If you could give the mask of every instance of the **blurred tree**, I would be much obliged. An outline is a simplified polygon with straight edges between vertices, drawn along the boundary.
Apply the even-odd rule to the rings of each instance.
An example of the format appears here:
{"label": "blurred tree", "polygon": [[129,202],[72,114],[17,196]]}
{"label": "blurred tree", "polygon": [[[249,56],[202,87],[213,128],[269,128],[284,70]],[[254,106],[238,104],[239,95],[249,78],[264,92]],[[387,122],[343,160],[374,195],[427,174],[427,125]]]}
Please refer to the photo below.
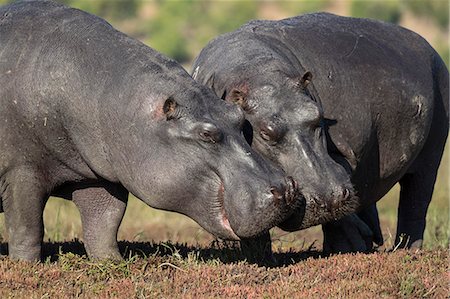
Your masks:
{"label": "blurred tree", "polygon": [[142,1],[136,0],[113,0],[115,1],[107,0],[58,0],[57,2],[63,3],[69,6],[77,8],[105,18],[121,19],[125,18],[134,17],[136,14]]}
{"label": "blurred tree", "polygon": [[449,23],[449,0],[430,0],[426,1],[420,0],[402,0],[403,4],[412,11],[416,15],[428,17],[432,19],[443,29],[448,31]]}
{"label": "blurred tree", "polygon": [[355,17],[370,18],[375,19],[382,20],[393,23],[398,23],[401,17],[400,4],[399,0],[382,1],[370,0],[353,0],[351,4],[351,15]]}
{"label": "blurred tree", "polygon": [[[264,2],[253,0],[219,1],[195,0],[55,0],[105,18],[117,28],[145,41],[152,47],[184,64],[188,63],[206,44],[210,40],[220,34],[234,30],[250,20],[261,18],[260,14],[267,6],[276,8],[279,14],[292,16],[307,12],[320,11],[326,11],[334,2],[343,0],[304,0],[288,1],[268,0]],[[352,16],[379,19],[398,24],[402,14],[407,10],[415,15],[431,19],[438,25],[441,32],[448,32],[449,20],[449,0],[346,0],[349,5]],[[438,40],[432,42],[448,64],[448,45],[446,40]],[[0,5],[14,2],[14,0],[0,0]]]}
{"label": "blurred tree", "polygon": [[306,0],[302,0],[298,1],[271,1],[277,3],[280,7],[286,11],[291,12],[292,16],[305,13],[316,12],[325,10],[326,8],[333,0],[318,0],[314,1]]}
{"label": "blurred tree", "polygon": [[150,36],[148,42],[152,47],[182,63],[186,62],[193,58],[192,53],[196,53],[205,45],[207,41],[222,33],[236,29],[247,21],[256,18],[256,13],[259,4],[255,1],[220,1],[212,2],[204,0],[197,1],[191,0],[183,1],[157,1],[158,5],[158,14],[148,23]]}
{"label": "blurred tree", "polygon": [[189,57],[186,45],[186,38],[182,31],[187,30],[188,22],[187,16],[196,16],[192,13],[194,8],[193,1],[158,1],[158,13],[148,24],[148,31],[149,35],[148,42],[150,46],[180,62],[186,61]]}
{"label": "blurred tree", "polygon": [[[69,6],[74,7],[105,18],[112,18],[116,19],[134,17],[139,9],[139,7],[142,2],[141,0],[113,0],[115,1],[107,0],[55,0],[53,1],[63,3]],[[0,5],[11,3],[17,0],[0,0]]]}

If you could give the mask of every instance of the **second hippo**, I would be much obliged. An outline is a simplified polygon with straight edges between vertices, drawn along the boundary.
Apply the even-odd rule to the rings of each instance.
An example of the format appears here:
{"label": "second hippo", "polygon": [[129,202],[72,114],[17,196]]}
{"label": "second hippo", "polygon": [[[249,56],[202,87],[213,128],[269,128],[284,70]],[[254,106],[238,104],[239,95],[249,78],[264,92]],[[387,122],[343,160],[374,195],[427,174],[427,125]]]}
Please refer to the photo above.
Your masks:
{"label": "second hippo", "polygon": [[[377,243],[382,242],[376,210],[372,206],[399,181],[401,187],[396,242],[409,247],[421,247],[426,215],[449,127],[448,108],[448,70],[440,57],[426,41],[418,35],[398,26],[374,20],[342,17],[325,13],[316,13],[275,21],[253,21],[230,33],[220,36],[212,41],[201,51],[193,66],[193,77],[199,82],[213,89],[217,95],[242,107],[248,120],[247,137],[253,148],[282,167],[289,174],[299,181],[307,204],[305,214],[297,213],[280,226],[288,230],[300,229],[334,220],[351,212],[372,207],[365,220],[378,237]],[[336,246],[336,252],[365,249],[365,239],[358,223],[351,230],[347,221],[342,228],[350,233],[345,236],[338,236],[337,223],[324,226],[325,239],[324,248],[333,250],[333,241],[348,237],[350,241]]]}

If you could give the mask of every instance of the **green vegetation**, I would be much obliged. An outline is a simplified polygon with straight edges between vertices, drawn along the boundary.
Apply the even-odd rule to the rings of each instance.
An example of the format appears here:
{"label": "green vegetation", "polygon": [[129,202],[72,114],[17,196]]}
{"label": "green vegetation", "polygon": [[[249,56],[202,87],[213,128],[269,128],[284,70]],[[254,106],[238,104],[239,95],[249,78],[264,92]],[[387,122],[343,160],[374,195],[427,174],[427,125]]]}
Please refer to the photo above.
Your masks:
{"label": "green vegetation", "polygon": [[401,17],[400,2],[399,0],[381,1],[353,0],[351,7],[351,15],[357,17],[378,19],[393,23],[398,23]]}
{"label": "green vegetation", "polygon": [[[32,264],[4,259],[0,259],[0,298],[71,298],[75,297],[94,298],[298,298],[446,298],[448,294],[447,260],[449,256],[447,250],[410,252],[401,250],[391,253],[344,255],[321,258],[311,254],[300,257],[301,262],[280,267],[268,268],[241,262],[225,262],[213,255],[201,254],[202,248],[188,248],[178,245],[168,245],[173,251],[164,251],[165,247],[148,244],[142,244],[130,251],[131,257],[120,263],[90,261],[83,257],[68,253],[59,254],[57,262],[48,261],[40,264]],[[146,256],[139,252],[149,250],[153,251]],[[297,262],[299,257],[295,256]]]}
{"label": "green vegetation", "polygon": [[[405,16],[411,16],[425,20],[430,20],[432,26],[437,28],[443,35],[448,36],[449,16],[449,2],[445,0],[359,0],[337,1],[330,0],[264,1],[249,0],[245,1],[224,1],[190,0],[167,1],[157,0],[152,1],[138,0],[60,0],[58,1],[105,18],[115,26],[133,36],[137,37],[157,50],[173,58],[183,64],[188,65],[209,40],[220,34],[234,30],[249,20],[261,18],[282,18],[315,11],[326,11],[337,6],[341,7],[340,13],[361,17],[373,18],[401,24]],[[448,37],[444,40],[440,38],[429,41],[437,46],[437,50],[448,64]],[[0,5],[12,2],[12,0],[0,0]]]}
{"label": "green vegetation", "polygon": [[57,2],[60,2],[72,7],[74,7],[108,19],[116,19],[133,18],[135,17],[141,3],[141,1],[137,0],[116,0],[112,1],[108,0],[57,0]]}
{"label": "green vegetation", "polygon": [[430,0],[426,1],[414,0],[403,0],[402,3],[404,5],[409,9],[415,14],[419,16],[423,16],[434,19],[437,24],[444,30],[448,30],[449,22],[449,5],[450,5],[449,1],[443,0]]}
{"label": "green vegetation", "polygon": [[221,2],[207,1],[203,0],[199,1],[187,0],[189,1],[160,1],[157,8],[158,14],[148,22],[145,22],[144,25],[148,33],[148,38],[146,41],[156,49],[182,63],[188,62],[194,57],[193,53],[199,52],[202,47],[213,37],[221,33],[234,30],[247,21],[256,18],[257,3],[252,1],[238,2],[233,1]]}

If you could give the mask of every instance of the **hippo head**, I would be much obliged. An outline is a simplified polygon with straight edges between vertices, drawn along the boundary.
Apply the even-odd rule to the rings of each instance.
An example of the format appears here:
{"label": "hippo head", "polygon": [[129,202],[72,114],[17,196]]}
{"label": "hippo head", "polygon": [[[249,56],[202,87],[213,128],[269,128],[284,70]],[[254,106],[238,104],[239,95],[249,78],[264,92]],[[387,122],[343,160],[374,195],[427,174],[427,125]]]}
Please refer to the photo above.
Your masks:
{"label": "hippo head", "polygon": [[[121,128],[114,131],[110,140],[111,159],[115,161],[117,178],[131,193],[151,206],[156,208],[178,212],[189,216],[211,233],[222,239],[236,239],[254,237],[276,225],[292,213],[294,207],[299,210],[304,204],[299,198],[296,182],[282,171],[265,160],[250,147],[243,136],[244,114],[239,107],[222,101],[209,89],[197,83],[187,74],[172,74],[172,78],[158,83],[158,78],[131,83],[136,85],[129,94],[122,95],[130,97],[126,107],[118,108],[117,111],[127,111],[118,118],[111,116],[105,120],[111,128]],[[182,82],[173,83],[173,77]],[[154,87],[147,90],[146,84]]]}
{"label": "hippo head", "polygon": [[352,212],[357,208],[358,202],[350,179],[350,175],[343,166],[337,163],[330,155],[327,149],[326,127],[321,104],[309,93],[308,86],[312,79],[312,75],[309,71],[299,76],[290,76],[281,71],[275,71],[266,77],[258,73],[230,84],[228,88],[221,91],[223,100],[238,104],[245,112],[248,123],[244,130],[246,138],[255,150],[281,167],[287,174],[295,179],[300,186],[300,191],[306,203],[306,209],[298,210],[279,226],[288,231],[305,228],[339,218]]}

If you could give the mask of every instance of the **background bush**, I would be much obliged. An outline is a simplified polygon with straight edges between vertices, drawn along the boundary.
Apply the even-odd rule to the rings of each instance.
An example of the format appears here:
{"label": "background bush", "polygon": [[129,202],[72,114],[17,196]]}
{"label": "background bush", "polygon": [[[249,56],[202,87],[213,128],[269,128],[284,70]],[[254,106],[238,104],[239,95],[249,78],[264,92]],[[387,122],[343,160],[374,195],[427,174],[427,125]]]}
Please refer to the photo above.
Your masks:
{"label": "background bush", "polygon": [[[120,30],[140,39],[152,47],[185,65],[189,64],[208,41],[220,34],[234,30],[249,20],[261,18],[277,19],[309,12],[341,9],[338,13],[359,17],[368,17],[401,24],[405,16],[429,21],[424,26],[430,26],[434,28],[423,28],[426,33],[428,29],[441,32],[440,37],[427,41],[436,45],[437,49],[448,65],[448,44],[449,2],[445,0],[354,0],[342,1],[332,0],[268,1],[224,1],[190,0],[167,1],[159,0],[152,1],[138,0],[58,0],[66,4],[89,12],[107,19],[111,23]],[[8,0],[0,0],[0,4],[5,4],[14,1]]]}

